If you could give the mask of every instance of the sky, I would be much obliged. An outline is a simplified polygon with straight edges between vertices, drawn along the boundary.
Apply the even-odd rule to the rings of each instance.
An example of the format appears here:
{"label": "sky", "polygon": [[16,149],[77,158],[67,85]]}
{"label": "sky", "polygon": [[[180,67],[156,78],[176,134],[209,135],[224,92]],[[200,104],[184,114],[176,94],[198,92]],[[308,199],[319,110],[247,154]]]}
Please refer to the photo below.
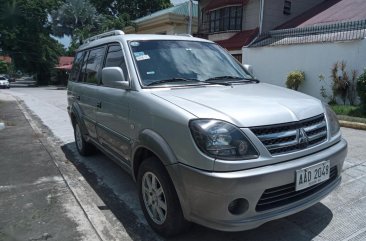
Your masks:
{"label": "sky", "polygon": [[[66,36],[62,38],[56,38],[59,42],[65,46],[66,49],[70,44],[71,40],[70,37]],[[171,0],[171,2],[174,6],[175,5],[188,1],[186,0]]]}

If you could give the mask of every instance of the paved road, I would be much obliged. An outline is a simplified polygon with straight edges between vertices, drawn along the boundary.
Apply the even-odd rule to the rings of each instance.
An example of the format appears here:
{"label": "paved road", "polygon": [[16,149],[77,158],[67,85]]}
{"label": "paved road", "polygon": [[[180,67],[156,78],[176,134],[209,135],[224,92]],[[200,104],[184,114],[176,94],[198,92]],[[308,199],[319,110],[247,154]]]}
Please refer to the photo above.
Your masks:
{"label": "paved road", "polygon": [[[190,231],[174,240],[285,240],[322,240],[326,241],[337,240],[366,240],[366,182],[366,153],[365,149],[366,139],[366,132],[346,128],[342,128],[343,135],[349,143],[349,153],[344,166],[343,175],[343,181],[340,187],[320,203],[300,213],[278,220],[270,222],[256,229],[244,232],[228,233],[207,229],[195,224]],[[63,143],[62,148],[69,160],[73,162],[79,171],[94,189],[112,212],[110,219],[116,218],[123,224],[127,231],[134,239],[151,240],[157,240],[161,239],[148,227],[139,207],[135,185],[126,173],[110,160],[100,153],[92,157],[85,158],[78,155],[74,142],[72,128],[69,122],[66,110],[66,91],[53,88],[15,88],[5,91],[24,100],[26,104]]]}

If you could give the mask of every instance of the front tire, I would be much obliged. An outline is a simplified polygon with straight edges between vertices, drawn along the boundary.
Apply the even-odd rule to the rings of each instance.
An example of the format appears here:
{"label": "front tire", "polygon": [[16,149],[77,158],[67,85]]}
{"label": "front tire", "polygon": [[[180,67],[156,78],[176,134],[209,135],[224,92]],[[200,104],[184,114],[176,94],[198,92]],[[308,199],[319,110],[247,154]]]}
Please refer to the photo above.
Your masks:
{"label": "front tire", "polygon": [[86,142],[86,141],[82,133],[79,123],[76,123],[74,127],[74,131],[75,143],[78,151],[80,155],[84,156],[88,156],[94,153],[94,146],[90,143]]}
{"label": "front tire", "polygon": [[138,186],[140,204],[144,213],[145,217],[150,225],[156,232],[165,237],[170,237],[178,234],[185,230],[190,225],[184,218],[180,203],[173,184],[165,168],[158,159],[154,157],[150,157],[143,161],[140,167],[137,180]]}

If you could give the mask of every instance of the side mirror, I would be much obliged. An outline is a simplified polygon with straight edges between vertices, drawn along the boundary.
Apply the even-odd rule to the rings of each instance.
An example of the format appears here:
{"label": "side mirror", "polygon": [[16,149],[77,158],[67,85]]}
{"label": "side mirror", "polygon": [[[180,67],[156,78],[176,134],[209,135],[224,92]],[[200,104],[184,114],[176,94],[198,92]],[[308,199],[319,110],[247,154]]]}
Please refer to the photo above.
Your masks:
{"label": "side mirror", "polygon": [[243,65],[244,69],[253,76],[254,76],[253,69],[252,65],[244,64]]}
{"label": "side mirror", "polygon": [[123,71],[120,67],[107,67],[102,69],[102,81],[104,85],[104,86],[117,88],[124,89],[130,89],[129,82],[125,80],[124,76]]}

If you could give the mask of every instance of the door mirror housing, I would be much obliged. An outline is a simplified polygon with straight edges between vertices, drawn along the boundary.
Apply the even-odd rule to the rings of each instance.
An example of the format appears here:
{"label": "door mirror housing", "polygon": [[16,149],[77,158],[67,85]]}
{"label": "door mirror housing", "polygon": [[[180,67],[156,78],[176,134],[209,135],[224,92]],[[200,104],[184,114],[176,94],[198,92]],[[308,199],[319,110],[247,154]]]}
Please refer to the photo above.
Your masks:
{"label": "door mirror housing", "polygon": [[243,65],[244,69],[253,76],[254,76],[253,69],[252,65],[244,64]]}
{"label": "door mirror housing", "polygon": [[119,67],[107,67],[102,69],[102,81],[104,86],[123,89],[128,89],[130,88],[129,81],[127,81],[125,80],[123,70]]}

